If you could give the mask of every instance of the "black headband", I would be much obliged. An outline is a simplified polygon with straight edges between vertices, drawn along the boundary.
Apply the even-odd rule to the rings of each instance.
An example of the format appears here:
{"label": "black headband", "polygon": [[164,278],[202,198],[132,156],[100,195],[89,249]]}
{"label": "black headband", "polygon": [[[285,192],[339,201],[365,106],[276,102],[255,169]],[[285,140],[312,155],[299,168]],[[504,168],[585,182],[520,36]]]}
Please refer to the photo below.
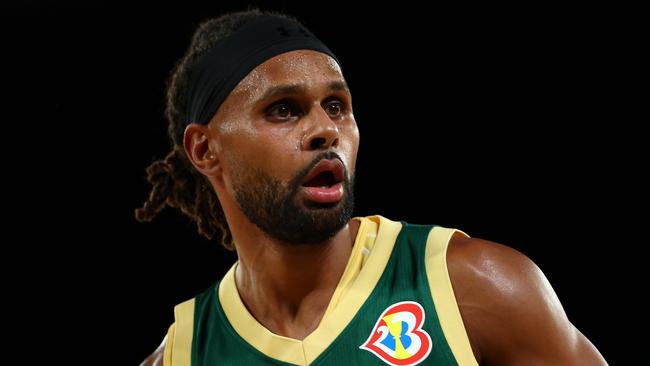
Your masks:
{"label": "black headband", "polygon": [[328,48],[308,30],[297,23],[288,19],[275,16],[265,15],[257,18],[236,31],[233,35],[219,42],[212,48],[208,52],[196,66],[191,75],[187,96],[188,100],[187,123],[207,124],[230,93],[246,75],[263,62],[279,54],[295,50],[304,49],[315,50],[326,54],[338,61],[332,51]]}

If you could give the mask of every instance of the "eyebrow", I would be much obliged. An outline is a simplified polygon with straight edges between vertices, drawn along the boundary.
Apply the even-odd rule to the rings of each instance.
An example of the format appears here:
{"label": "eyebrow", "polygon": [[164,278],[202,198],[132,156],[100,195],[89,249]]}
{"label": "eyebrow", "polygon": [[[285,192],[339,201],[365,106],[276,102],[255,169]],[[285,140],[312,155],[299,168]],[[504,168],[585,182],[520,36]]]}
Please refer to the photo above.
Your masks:
{"label": "eyebrow", "polygon": [[[307,89],[304,84],[285,84],[271,87],[257,100],[256,104],[273,97],[278,95],[291,94],[299,94],[304,93]],[[329,83],[327,87],[328,91],[332,92],[343,91],[349,91],[349,87],[345,81],[334,81]]]}

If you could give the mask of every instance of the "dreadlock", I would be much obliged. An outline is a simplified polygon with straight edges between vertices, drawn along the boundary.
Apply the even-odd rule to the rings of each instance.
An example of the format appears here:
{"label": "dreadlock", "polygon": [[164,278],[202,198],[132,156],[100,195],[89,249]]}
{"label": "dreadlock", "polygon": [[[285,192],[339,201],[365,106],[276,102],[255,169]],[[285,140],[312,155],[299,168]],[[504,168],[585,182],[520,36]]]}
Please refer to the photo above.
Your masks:
{"label": "dreadlock", "polygon": [[286,15],[264,12],[257,9],[226,14],[203,22],[197,27],[187,51],[174,67],[167,82],[165,116],[168,124],[167,131],[172,143],[172,148],[165,158],[155,161],[146,169],[147,179],[153,186],[148,198],[142,207],[135,210],[135,218],[141,222],[149,222],[167,205],[178,209],[196,222],[199,234],[211,240],[217,235],[221,236],[221,245],[228,250],[234,250],[233,239],[222,208],[214,191],[207,178],[197,171],[189,161],[183,147],[183,134],[188,122],[186,118],[186,111],[189,101],[185,99],[191,72],[208,50],[221,40],[228,37],[248,22],[262,15],[273,14],[296,20]]}

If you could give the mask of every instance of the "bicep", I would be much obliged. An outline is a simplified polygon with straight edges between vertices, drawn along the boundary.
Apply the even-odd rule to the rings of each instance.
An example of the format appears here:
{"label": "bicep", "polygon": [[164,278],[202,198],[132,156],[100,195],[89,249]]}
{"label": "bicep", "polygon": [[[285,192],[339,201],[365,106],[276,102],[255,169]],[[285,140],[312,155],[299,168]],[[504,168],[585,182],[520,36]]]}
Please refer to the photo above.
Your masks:
{"label": "bicep", "polygon": [[171,366],[171,352],[174,339],[175,329],[175,322],[170,327],[167,334],[163,339],[161,343],[155,351],[140,364],[140,366]]}
{"label": "bicep", "polygon": [[165,337],[162,342],[157,349],[140,364],[140,366],[162,366],[164,365],[163,360],[164,351],[166,343],[167,337]]}
{"label": "bicep", "polygon": [[576,328],[574,328],[577,333],[578,341],[578,345],[575,351],[574,355],[571,355],[572,359],[580,361],[575,364],[582,365],[607,365],[607,362],[594,345]]}
{"label": "bicep", "polygon": [[605,361],[597,350],[591,343],[569,320],[557,295],[545,275],[536,264],[522,254],[516,251],[517,260],[521,262],[521,277],[515,281],[515,287],[513,298],[506,307],[515,312],[511,307],[521,301],[522,306],[517,306],[520,312],[513,319],[511,330],[518,341],[513,343],[518,347],[511,348],[512,360],[511,364],[546,365],[555,364],[578,365],[606,365]]}
{"label": "bicep", "polygon": [[479,345],[483,363],[487,365],[546,365],[555,364],[580,365],[584,364],[595,365],[606,364],[596,349],[570,322],[554,290],[539,267],[524,255],[514,249],[498,244],[474,239],[474,244],[469,244],[461,265],[462,269],[455,272],[465,273],[457,279],[473,284],[470,286],[464,285],[469,295],[459,301],[462,313]]}

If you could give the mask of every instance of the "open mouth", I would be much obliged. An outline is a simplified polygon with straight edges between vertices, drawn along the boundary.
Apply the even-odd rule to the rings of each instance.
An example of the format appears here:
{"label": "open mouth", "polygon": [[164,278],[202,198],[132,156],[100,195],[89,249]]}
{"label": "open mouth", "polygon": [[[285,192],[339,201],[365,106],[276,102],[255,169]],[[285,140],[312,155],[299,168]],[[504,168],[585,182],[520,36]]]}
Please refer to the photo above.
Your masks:
{"label": "open mouth", "polygon": [[339,159],[327,160],[324,159],[319,162],[310,172],[302,183],[302,186],[307,187],[313,187],[324,188],[331,187],[338,183],[342,182],[344,178],[344,168],[342,163]]}
{"label": "open mouth", "polygon": [[343,163],[339,159],[325,160],[319,162],[310,172],[302,183],[303,190],[310,201],[322,203],[335,203],[339,201],[343,198],[343,188],[342,184],[345,174]]}

